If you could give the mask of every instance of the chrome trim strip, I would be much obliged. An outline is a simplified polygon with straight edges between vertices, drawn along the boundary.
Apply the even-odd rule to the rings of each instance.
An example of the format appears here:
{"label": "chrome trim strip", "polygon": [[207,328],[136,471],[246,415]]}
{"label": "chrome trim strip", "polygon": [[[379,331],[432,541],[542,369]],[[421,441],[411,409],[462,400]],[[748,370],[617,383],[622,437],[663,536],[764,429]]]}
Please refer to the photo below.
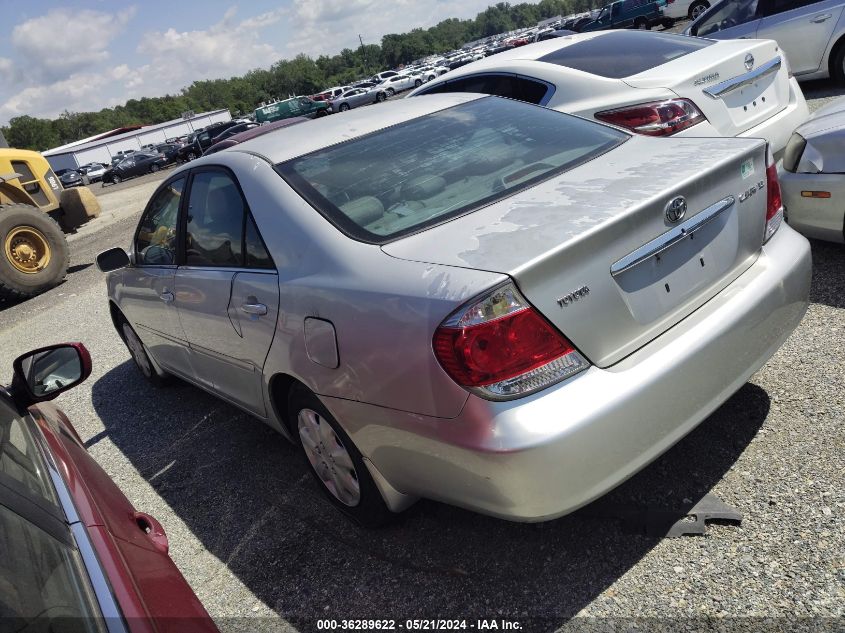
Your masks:
{"label": "chrome trim strip", "polygon": [[128,633],[122,613],[103,570],[86,530],[79,517],[67,485],[61,475],[45,440],[39,432],[32,434],[35,438],[43,457],[61,505],[80,554],[98,605],[103,616],[109,633]]}
{"label": "chrome trim strip", "polygon": [[756,69],[747,73],[710,86],[702,91],[712,99],[718,99],[731,92],[744,86],[749,85],[763,77],[776,72],[781,68],[782,62],[782,58],[778,56],[773,59],[763,64]]}
{"label": "chrome trim strip", "polygon": [[76,523],[70,526],[76,542],[103,618],[109,633],[127,633],[122,613],[112,592],[111,587],[103,572],[98,558],[85,528],[81,523]]}
{"label": "chrome trim strip", "polygon": [[732,207],[735,202],[734,196],[728,196],[700,212],[682,224],[675,227],[669,231],[642,246],[616,262],[610,268],[611,275],[615,277],[635,267],[670,248],[690,236],[715,219],[721,214]]}

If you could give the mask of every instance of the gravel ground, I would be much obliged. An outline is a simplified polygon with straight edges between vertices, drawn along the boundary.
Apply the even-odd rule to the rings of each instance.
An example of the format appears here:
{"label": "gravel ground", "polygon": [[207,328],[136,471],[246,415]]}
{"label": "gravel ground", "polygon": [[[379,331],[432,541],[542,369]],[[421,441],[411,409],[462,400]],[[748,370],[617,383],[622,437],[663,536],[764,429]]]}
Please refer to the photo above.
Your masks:
{"label": "gravel ground", "polygon": [[[319,497],[302,461],[288,442],[239,411],[184,383],[157,392],[143,382],[109,323],[103,280],[91,264],[97,251],[128,243],[149,184],[102,196],[109,206],[103,218],[73,238],[73,271],[65,285],[27,303],[0,306],[0,378],[8,379],[12,357],[42,344],[82,339],[93,353],[94,373],[86,383],[59,398],[93,455],[137,507],[158,517],[169,533],[172,556],[223,631],[316,630],[318,618],[392,618],[404,626],[406,618],[466,618],[467,627],[480,628],[477,619],[518,622],[524,630],[810,630],[845,630],[845,449],[842,432],[845,367],[845,247],[815,241],[812,303],[802,324],[777,354],[729,401],[657,462],[598,502],[570,516],[541,525],[510,524],[429,501],[420,502],[389,527],[371,532],[351,525]],[[627,507],[668,509],[680,517],[706,494],[713,494],[745,515],[741,525],[710,525],[706,536],[661,540],[616,517]],[[807,87],[812,106],[841,92],[826,83]]]}

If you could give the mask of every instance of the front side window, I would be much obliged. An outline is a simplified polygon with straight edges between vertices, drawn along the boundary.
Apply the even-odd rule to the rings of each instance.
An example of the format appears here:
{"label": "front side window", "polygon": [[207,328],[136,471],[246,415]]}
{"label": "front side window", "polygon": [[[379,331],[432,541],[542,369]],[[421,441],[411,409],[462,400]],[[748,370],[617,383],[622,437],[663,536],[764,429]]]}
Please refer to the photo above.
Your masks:
{"label": "front side window", "polygon": [[290,185],[332,223],[352,237],[371,243],[383,243],[472,211],[510,195],[589,160],[625,141],[630,136],[617,130],[551,110],[497,97],[485,97],[396,125],[277,165],[277,170]]}
{"label": "front side window", "polygon": [[82,633],[101,632],[102,615],[97,608],[78,553],[67,543],[63,543],[4,505],[0,505],[0,615],[4,631],[78,631]]}
{"label": "front side window", "polygon": [[176,261],[176,242],[177,226],[181,197],[185,182],[183,177],[168,184],[155,195],[144,214],[140,223],[135,242],[136,263],[140,265],[174,265]]}
{"label": "front side window", "polygon": [[735,2],[725,2],[714,11],[705,17],[697,26],[694,35],[702,37],[733,27],[744,24],[758,18],[758,0],[739,0]]}

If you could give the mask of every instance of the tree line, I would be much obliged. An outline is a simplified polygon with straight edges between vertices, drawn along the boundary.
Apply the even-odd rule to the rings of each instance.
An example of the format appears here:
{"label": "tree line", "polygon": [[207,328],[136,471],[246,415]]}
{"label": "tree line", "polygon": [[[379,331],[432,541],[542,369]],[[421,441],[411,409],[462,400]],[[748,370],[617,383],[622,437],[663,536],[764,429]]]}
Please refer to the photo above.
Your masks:
{"label": "tree line", "polygon": [[347,84],[359,78],[430,55],[459,48],[464,43],[534,25],[541,20],[591,9],[592,0],[541,0],[538,4],[500,2],[487,8],[473,19],[447,19],[428,29],[416,28],[407,33],[385,35],[379,44],[364,45],[354,50],[347,48],[333,56],[322,55],[314,59],[301,53],[291,60],[279,60],[268,69],[253,69],[242,76],[223,79],[196,81],[176,95],[128,100],[125,104],[92,112],[72,112],[65,110],[57,119],[46,119],[23,115],[11,119],[8,126],[0,128],[11,147],[41,151],[125,126],[154,124],[178,118],[186,111],[199,112],[227,108],[234,114],[250,114],[259,103],[292,95],[312,94],[330,86]]}

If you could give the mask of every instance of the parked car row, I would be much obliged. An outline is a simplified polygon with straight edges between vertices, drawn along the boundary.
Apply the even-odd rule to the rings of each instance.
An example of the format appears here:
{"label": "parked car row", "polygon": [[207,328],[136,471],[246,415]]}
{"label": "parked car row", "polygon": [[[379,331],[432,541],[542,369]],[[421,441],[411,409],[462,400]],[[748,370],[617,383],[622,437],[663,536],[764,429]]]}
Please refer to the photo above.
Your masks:
{"label": "parked car row", "polygon": [[104,172],[102,179],[102,186],[104,187],[108,184],[118,184],[124,180],[149,173],[154,173],[164,168],[168,165],[168,160],[163,153],[143,151],[137,151],[128,155]]}

